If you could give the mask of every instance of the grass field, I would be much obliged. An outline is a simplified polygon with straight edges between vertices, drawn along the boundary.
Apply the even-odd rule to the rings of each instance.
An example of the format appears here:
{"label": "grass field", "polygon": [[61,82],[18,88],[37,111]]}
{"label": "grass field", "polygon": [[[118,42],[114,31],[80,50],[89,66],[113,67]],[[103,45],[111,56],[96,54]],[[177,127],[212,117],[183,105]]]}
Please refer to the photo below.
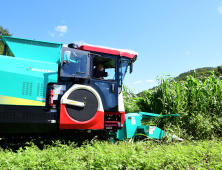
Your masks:
{"label": "grass field", "polygon": [[206,141],[187,141],[180,143],[169,143],[166,141],[162,143],[150,141],[146,141],[133,143],[129,141],[121,142],[115,144],[111,144],[107,142],[93,142],[77,147],[73,144],[65,145],[58,143],[55,145],[47,146],[42,150],[39,149],[34,145],[20,149],[16,153],[8,150],[4,151],[0,151],[0,169],[151,169],[206,169],[222,169],[222,142],[219,140]]}

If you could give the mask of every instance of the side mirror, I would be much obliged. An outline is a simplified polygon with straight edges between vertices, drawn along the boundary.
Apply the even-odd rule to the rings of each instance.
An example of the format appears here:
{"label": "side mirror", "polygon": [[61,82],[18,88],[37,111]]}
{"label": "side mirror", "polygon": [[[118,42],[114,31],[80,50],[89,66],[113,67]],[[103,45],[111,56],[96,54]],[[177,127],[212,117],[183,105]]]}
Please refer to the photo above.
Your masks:
{"label": "side mirror", "polygon": [[131,63],[130,66],[130,75],[132,73],[133,69],[133,63]]}

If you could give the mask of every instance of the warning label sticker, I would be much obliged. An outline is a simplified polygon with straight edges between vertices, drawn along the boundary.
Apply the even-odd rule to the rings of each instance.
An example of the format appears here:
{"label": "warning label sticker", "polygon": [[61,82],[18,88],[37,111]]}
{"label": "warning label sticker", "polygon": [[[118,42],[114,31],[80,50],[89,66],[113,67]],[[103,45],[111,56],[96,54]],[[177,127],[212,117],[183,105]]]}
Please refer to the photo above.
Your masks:
{"label": "warning label sticker", "polygon": [[131,120],[132,121],[132,125],[135,124],[136,124],[136,122],[135,117],[132,117]]}
{"label": "warning label sticker", "polygon": [[155,131],[155,126],[150,126],[149,129],[149,134],[153,134],[154,129]]}
{"label": "warning label sticker", "polygon": [[54,92],[53,99],[54,100],[58,100],[58,95],[60,95],[64,93],[65,90],[66,92],[66,85],[55,85],[53,92]]}

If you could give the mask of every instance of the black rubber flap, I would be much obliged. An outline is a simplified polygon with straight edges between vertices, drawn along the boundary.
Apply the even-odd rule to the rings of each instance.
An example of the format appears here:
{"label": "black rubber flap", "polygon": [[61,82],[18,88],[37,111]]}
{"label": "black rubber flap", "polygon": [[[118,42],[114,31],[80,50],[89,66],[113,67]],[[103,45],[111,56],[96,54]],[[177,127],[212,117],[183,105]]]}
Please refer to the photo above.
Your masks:
{"label": "black rubber flap", "polygon": [[69,100],[72,100],[81,102],[85,102],[85,106],[83,107],[74,106],[70,105],[66,105],[66,108],[69,115],[74,119],[78,121],[85,121],[89,120],[94,117],[97,111],[98,106],[98,102],[96,96],[91,92],[87,90],[83,89],[79,89],[72,92],[68,97]]}

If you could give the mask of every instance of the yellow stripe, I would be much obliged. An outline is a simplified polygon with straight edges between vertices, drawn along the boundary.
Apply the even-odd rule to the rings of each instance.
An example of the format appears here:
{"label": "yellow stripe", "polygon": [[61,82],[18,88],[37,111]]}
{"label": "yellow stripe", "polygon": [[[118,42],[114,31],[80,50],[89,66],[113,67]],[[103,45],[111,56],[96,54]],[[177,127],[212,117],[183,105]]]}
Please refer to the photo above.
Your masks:
{"label": "yellow stripe", "polygon": [[76,102],[70,101],[69,102],[69,103],[76,104]]}
{"label": "yellow stripe", "polygon": [[6,96],[4,96],[0,95],[0,104],[11,105],[23,105],[38,106],[45,106],[45,102],[42,102],[30,100],[19,98],[12,97]]}

